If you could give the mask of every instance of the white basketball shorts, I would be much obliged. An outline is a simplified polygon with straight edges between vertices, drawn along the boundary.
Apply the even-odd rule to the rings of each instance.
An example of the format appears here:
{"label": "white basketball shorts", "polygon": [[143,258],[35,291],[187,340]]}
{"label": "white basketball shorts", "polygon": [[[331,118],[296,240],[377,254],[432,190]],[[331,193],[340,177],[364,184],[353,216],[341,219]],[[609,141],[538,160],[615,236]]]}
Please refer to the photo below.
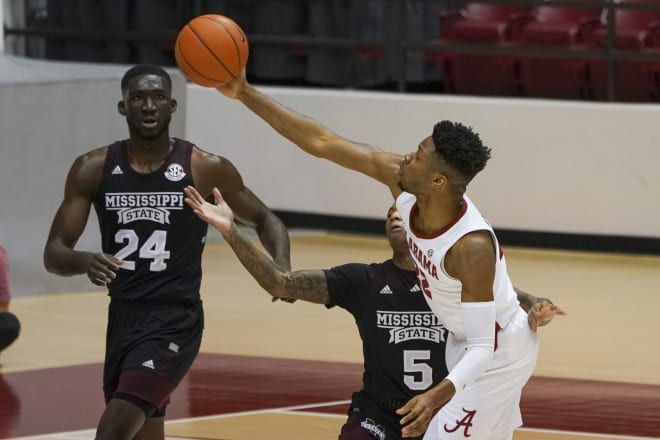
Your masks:
{"label": "white basketball shorts", "polygon": [[[452,440],[469,438],[476,440],[511,440],[513,431],[523,424],[519,406],[522,389],[530,377],[535,367],[538,354],[538,338],[529,327],[526,313],[520,308],[507,325],[497,333],[497,348],[487,370],[472,384],[456,394],[432,419],[423,440]],[[447,341],[446,352],[447,367],[450,371],[460,360],[465,351],[465,341],[457,341],[450,333]]]}

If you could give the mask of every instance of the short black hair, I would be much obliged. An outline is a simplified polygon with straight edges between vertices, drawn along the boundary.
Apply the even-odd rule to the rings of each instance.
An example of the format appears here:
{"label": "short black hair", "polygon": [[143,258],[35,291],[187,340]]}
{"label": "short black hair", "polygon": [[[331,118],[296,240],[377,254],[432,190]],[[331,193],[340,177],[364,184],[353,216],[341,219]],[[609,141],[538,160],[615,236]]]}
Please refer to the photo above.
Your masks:
{"label": "short black hair", "polygon": [[171,90],[172,84],[170,75],[161,67],[157,65],[149,64],[138,64],[126,71],[121,81],[121,90],[123,91],[127,89],[128,83],[131,79],[138,76],[149,75],[154,75],[159,76],[164,79],[167,87]]}
{"label": "short black hair", "polygon": [[452,168],[468,181],[484,168],[491,155],[491,149],[483,144],[478,134],[473,131],[472,127],[466,126],[459,122],[455,122],[444,120],[434,125],[432,137],[436,153]]}

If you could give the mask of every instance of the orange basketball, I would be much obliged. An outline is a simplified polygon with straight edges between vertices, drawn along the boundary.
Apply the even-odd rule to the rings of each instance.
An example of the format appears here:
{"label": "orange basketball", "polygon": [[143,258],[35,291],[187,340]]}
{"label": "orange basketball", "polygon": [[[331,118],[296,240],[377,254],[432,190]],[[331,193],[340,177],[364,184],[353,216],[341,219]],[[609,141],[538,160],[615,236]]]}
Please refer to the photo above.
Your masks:
{"label": "orange basketball", "polygon": [[182,72],[190,81],[205,87],[216,87],[233,79],[246,65],[249,53],[249,47],[245,33],[233,20],[225,16],[216,14],[209,14],[195,17],[182,28],[177,37],[175,47],[175,56],[177,64]]}

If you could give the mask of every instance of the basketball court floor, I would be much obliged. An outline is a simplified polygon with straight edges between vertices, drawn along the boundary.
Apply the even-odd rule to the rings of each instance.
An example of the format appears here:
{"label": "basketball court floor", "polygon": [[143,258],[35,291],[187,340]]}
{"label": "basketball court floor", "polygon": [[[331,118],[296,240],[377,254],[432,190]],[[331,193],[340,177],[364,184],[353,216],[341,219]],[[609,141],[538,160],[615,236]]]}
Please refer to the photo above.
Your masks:
{"label": "basketball court floor", "polygon": [[[335,439],[344,420],[351,392],[359,389],[361,381],[361,352],[359,336],[349,313],[308,303],[274,303],[249,276],[225,244],[217,240],[206,245],[202,292],[206,313],[206,329],[200,356],[172,398],[167,417],[166,434],[170,439],[251,440]],[[569,313],[540,330],[541,350],[535,374],[523,392],[522,409],[526,427],[515,433],[514,440],[551,440],[660,439],[660,325],[657,318],[660,308],[660,257],[504,248],[515,285],[536,295],[549,296]],[[101,380],[107,298],[100,290],[14,299],[12,308],[24,325],[19,340],[0,355],[0,438],[25,439],[91,439],[103,407]],[[378,262],[391,256],[385,238],[316,232],[295,235],[292,239],[293,268],[325,268],[348,262]]]}

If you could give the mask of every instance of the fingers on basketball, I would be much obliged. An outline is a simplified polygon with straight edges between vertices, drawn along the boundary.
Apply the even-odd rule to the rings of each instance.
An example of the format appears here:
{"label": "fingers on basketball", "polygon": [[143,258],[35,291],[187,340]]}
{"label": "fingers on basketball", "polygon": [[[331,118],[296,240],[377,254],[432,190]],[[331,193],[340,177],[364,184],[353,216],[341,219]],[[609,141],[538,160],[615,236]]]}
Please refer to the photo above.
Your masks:
{"label": "fingers on basketball", "polygon": [[175,45],[175,56],[177,64],[185,77],[192,82],[205,87],[218,87],[235,78],[242,70],[246,66],[249,54],[249,46],[246,35],[239,25],[229,18],[218,14],[206,14],[194,18],[183,27],[177,37]]}

